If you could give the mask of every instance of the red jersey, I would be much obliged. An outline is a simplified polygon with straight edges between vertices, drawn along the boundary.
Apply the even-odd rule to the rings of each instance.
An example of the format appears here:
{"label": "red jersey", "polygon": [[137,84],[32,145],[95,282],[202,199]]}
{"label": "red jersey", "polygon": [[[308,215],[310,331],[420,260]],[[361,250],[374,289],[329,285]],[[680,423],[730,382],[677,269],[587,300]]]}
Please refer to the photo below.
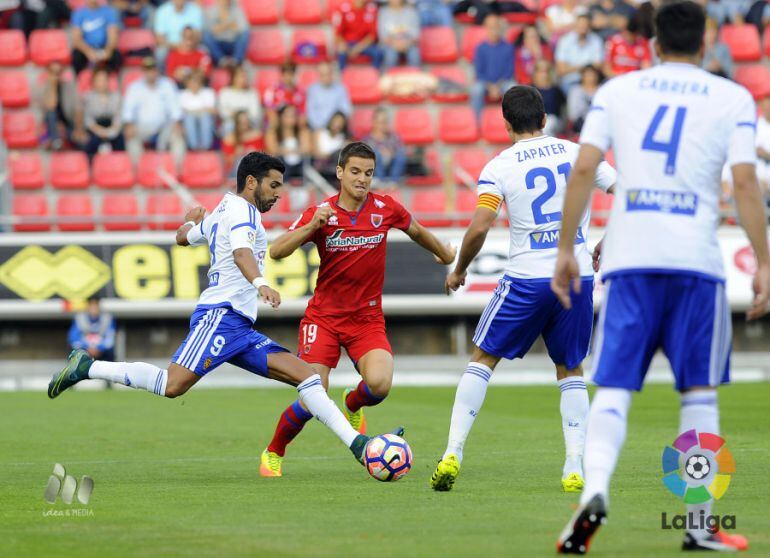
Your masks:
{"label": "red jersey", "polygon": [[350,213],[337,205],[339,194],[329,198],[320,205],[308,208],[289,230],[304,226],[311,221],[318,207],[325,204],[331,206],[336,212],[324,226],[316,231],[307,241],[316,243],[320,257],[320,265],[315,292],[308,305],[306,316],[313,314],[329,316],[373,314],[381,313],[381,299],[385,273],[387,232],[392,228],[407,230],[412,220],[410,213],[391,197],[370,193],[358,213]]}
{"label": "red jersey", "polygon": [[169,52],[166,63],[166,74],[174,79],[177,68],[184,67],[195,69],[199,69],[207,76],[211,69],[211,58],[203,50],[197,50],[189,52],[184,52],[174,49]]}
{"label": "red jersey", "polygon": [[627,41],[621,32],[608,39],[606,46],[606,58],[613,72],[617,74],[622,74],[641,69],[643,62],[651,63],[651,53],[649,47],[648,41],[641,36],[637,36],[633,43]]}
{"label": "red jersey", "polygon": [[332,14],[332,24],[335,30],[336,35],[349,43],[357,43],[369,36],[376,39],[377,33],[377,5],[371,2],[367,2],[363,7],[359,8],[355,7],[352,2],[347,2],[340,5],[338,9]]}
{"label": "red jersey", "polygon": [[267,108],[277,110],[286,105],[294,105],[300,115],[305,114],[305,109],[306,97],[304,92],[298,88],[291,88],[287,87],[283,84],[279,84],[274,87],[265,91],[263,99],[263,105]]}

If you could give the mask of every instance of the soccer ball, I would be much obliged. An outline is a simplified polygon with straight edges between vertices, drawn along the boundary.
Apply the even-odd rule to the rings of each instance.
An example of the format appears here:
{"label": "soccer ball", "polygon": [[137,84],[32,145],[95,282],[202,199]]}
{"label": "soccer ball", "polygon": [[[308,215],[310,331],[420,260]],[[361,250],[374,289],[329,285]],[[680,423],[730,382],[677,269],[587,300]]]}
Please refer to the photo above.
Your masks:
{"label": "soccer ball", "polygon": [[364,459],[367,470],[372,477],[379,481],[387,482],[399,480],[408,473],[412,465],[412,452],[408,443],[402,438],[393,434],[383,434],[371,439],[366,447]]}
{"label": "soccer ball", "polygon": [[692,455],[687,459],[686,468],[687,475],[696,480],[701,480],[709,474],[710,470],[710,464],[707,458],[702,455]]}

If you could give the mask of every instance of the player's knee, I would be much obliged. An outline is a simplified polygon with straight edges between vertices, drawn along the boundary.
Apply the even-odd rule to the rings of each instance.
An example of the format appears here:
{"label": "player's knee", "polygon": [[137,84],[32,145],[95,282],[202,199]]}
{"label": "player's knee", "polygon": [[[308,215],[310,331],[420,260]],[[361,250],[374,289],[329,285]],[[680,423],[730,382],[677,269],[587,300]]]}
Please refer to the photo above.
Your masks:
{"label": "player's knee", "polygon": [[366,384],[372,394],[376,397],[380,398],[384,398],[388,395],[392,385],[392,377],[381,377],[383,378],[378,378],[367,380]]}
{"label": "player's knee", "polygon": [[181,384],[176,384],[168,383],[164,395],[167,398],[175,398],[180,396],[186,393],[188,389],[188,386]]}

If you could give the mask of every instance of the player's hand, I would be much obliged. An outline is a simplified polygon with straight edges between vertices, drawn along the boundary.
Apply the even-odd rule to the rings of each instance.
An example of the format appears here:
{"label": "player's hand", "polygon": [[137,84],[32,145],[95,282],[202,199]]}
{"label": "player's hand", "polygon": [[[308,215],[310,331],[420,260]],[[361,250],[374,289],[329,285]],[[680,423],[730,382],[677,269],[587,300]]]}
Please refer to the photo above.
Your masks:
{"label": "player's hand", "polygon": [[575,293],[580,293],[581,287],[581,280],[578,263],[572,251],[563,251],[559,250],[554,275],[551,281],[551,288],[565,309],[571,309],[570,286]]}
{"label": "player's hand", "polygon": [[770,300],[770,264],[765,264],[758,267],[753,279],[753,291],[755,295],[750,308],[747,312],[747,320],[753,320],[761,317],[768,312],[768,303]]}
{"label": "player's hand", "polygon": [[261,300],[264,302],[269,304],[275,309],[279,307],[281,303],[280,293],[273,289],[265,285],[264,285],[259,288],[258,292]]}
{"label": "player's hand", "polygon": [[184,222],[193,221],[197,224],[201,222],[205,216],[206,210],[203,206],[198,206],[189,210],[186,214],[184,220],[186,221]]}
{"label": "player's hand", "polygon": [[444,252],[443,258],[439,257],[438,255],[434,255],[434,259],[437,263],[445,265],[449,265],[454,262],[457,252],[457,248],[448,242],[443,244]]}
{"label": "player's hand", "polygon": [[328,221],[331,216],[337,214],[330,206],[326,205],[317,209],[310,223],[313,224],[315,229],[319,229],[327,224]]}
{"label": "player's hand", "polygon": [[594,272],[598,272],[600,268],[601,260],[601,256],[603,245],[604,238],[603,237],[595,247],[592,254],[592,265]]}
{"label": "player's hand", "polygon": [[447,276],[445,283],[445,294],[450,295],[452,291],[456,291],[465,284],[465,280],[467,275],[467,271],[460,273],[453,271]]}

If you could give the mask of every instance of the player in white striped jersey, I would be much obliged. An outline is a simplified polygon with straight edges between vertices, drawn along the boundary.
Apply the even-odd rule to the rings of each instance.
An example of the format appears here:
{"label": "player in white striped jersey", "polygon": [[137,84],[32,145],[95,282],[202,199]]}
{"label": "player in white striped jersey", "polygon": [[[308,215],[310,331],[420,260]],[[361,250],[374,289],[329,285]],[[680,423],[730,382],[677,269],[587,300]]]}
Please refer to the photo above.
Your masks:
{"label": "player in white striped jersey", "polygon": [[[576,308],[569,312],[561,308],[549,285],[554,268],[561,223],[561,208],[567,181],[580,146],[544,134],[545,111],[541,94],[534,87],[516,86],[506,92],[501,105],[507,128],[514,144],[485,165],[478,182],[478,207],[463,242],[455,269],[446,280],[447,293],[462,286],[469,265],[481,248],[487,233],[505,202],[510,226],[510,247],[508,264],[492,299],[481,317],[473,340],[475,347],[469,364],[459,383],[451,420],[448,446],[431,480],[434,490],[450,490],[459,471],[464,444],[485,397],[488,381],[501,358],[523,358],[541,334],[556,369],[557,382],[561,393],[560,407],[566,454],[561,483],[566,492],[579,492],[583,486],[582,458],[589,401],[581,364],[588,352],[593,324],[593,274],[591,256],[586,247],[590,213],[585,211],[578,232],[572,235],[574,255],[579,259],[583,292],[574,299]],[[604,161],[595,173],[594,185],[605,192],[615,184],[616,172]]]}
{"label": "player in white striped jersey", "polygon": [[[592,175],[606,150],[613,147],[619,176],[602,257],[605,294],[594,347],[594,381],[599,387],[590,406],[584,461],[586,483],[580,506],[557,541],[561,553],[585,553],[596,530],[606,519],[609,485],[624,439],[632,392],[640,390],[653,355],[660,348],[670,361],[677,390],[681,393],[680,436],[681,459],[671,461],[676,471],[691,458],[706,457],[717,472],[716,450],[705,441],[719,432],[716,386],[729,380],[731,322],[716,231],[719,221],[720,174],[726,161],[732,170],[738,214],[756,255],[758,267],[754,280],[755,297],[747,318],[753,319],[766,314],[770,287],[770,268],[764,207],[755,172],[755,105],[749,93],[739,85],[701,70],[705,18],[702,6],[688,1],[663,4],[656,16],[658,54],[663,62],[660,66],[615,78],[598,89],[582,131],[580,153],[569,182],[563,210],[562,234],[552,288],[566,307],[571,307],[570,286],[579,291],[580,268],[567,238],[578,230],[589,195]],[[686,502],[690,517],[709,517],[715,483],[713,476],[702,478],[685,473],[682,478],[675,474],[665,484]],[[737,551],[747,547],[745,537],[691,525],[685,533],[683,550]]]}
{"label": "player in white striped jersey", "polygon": [[237,173],[237,194],[227,193],[212,214],[207,216],[202,206],[190,210],[176,235],[176,243],[182,246],[208,244],[211,255],[209,286],[202,294],[190,321],[190,333],[175,353],[167,370],[142,362],[115,362],[95,361],[83,350],[73,350],[64,369],[53,377],[48,390],[49,397],[54,398],[83,379],[99,379],[132,387],[170,398],[182,395],[201,378],[226,361],[250,372],[296,386],[303,405],[345,443],[360,462],[369,438],[357,432],[327,395],[319,375],[307,364],[253,328],[257,315],[257,297],[277,308],[280,304],[280,294],[268,286],[263,274],[267,240],[260,214],[270,210],[282,194],[284,165],[279,159],[259,152],[253,152],[241,158]]}

